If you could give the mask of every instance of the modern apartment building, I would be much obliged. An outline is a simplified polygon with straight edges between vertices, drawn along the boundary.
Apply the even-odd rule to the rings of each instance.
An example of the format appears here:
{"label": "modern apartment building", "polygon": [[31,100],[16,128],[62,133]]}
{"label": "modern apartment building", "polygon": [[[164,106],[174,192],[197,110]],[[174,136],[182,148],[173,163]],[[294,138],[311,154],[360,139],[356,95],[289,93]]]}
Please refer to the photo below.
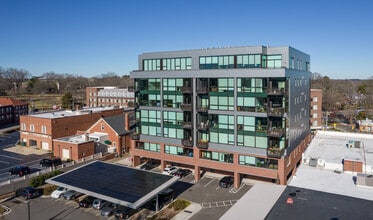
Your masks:
{"label": "modern apartment building", "polygon": [[300,163],[301,156],[310,140],[310,56],[291,47],[272,47],[257,46],[253,47],[240,47],[218,48],[165,52],[145,53],[139,56],[138,64],[140,68],[129,75],[135,80],[135,100],[137,124],[136,132],[133,136],[133,147],[134,165],[139,165],[141,156],[160,160],[162,168],[169,164],[172,164],[194,169],[196,182],[200,179],[200,174],[204,171],[215,172],[234,176],[234,186],[239,188],[242,178],[251,178],[285,184]]}
{"label": "modern apartment building", "polygon": [[129,103],[134,101],[134,92],[130,91],[126,88],[120,88],[112,86],[110,87],[87,87],[86,90],[86,105],[89,107],[94,107],[113,106],[128,107]]}
{"label": "modern apartment building", "polygon": [[322,90],[320,89],[311,89],[311,110],[310,117],[311,129],[322,129],[323,124],[322,123],[322,119],[323,115],[322,110]]}

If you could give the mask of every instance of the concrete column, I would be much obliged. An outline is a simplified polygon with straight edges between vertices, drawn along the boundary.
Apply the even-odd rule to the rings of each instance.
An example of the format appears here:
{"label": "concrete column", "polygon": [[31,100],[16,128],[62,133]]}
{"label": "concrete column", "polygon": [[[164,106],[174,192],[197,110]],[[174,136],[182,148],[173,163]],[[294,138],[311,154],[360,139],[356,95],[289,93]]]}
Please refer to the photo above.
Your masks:
{"label": "concrete column", "polygon": [[240,187],[239,186],[241,185],[241,182],[240,173],[236,172],[234,172],[234,186],[236,189]]}
{"label": "concrete column", "polygon": [[161,168],[160,166],[161,170],[162,172],[166,166],[167,165],[165,160],[161,159]]}
{"label": "concrete column", "polygon": [[140,163],[140,156],[133,156],[133,161],[132,166],[135,167],[139,165],[140,165],[141,161]]}
{"label": "concrete column", "polygon": [[197,183],[200,179],[200,174],[201,176],[200,171],[200,166],[195,166],[195,180]]}
{"label": "concrete column", "polygon": [[282,185],[286,185],[286,176],[285,171],[286,167],[285,163],[285,159],[282,159],[278,160],[278,184]]}

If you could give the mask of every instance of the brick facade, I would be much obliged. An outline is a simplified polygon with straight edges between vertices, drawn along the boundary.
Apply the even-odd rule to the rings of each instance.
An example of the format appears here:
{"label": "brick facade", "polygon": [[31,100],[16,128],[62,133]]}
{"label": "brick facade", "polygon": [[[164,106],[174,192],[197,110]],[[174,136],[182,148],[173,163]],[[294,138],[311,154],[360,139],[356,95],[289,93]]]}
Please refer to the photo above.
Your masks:
{"label": "brick facade", "polygon": [[17,123],[19,123],[19,119],[21,115],[27,115],[28,113],[28,104],[20,100],[9,98],[0,97],[0,126],[4,126],[8,124]]}
{"label": "brick facade", "polygon": [[63,111],[46,113],[32,115],[20,116],[20,141],[26,143],[26,146],[35,146],[42,149],[53,151],[53,142],[52,140],[57,138],[74,135],[79,131],[85,131],[98,120],[103,116],[109,116],[121,114],[123,113],[123,109],[115,108],[107,108],[100,111],[88,111],[84,112],[76,111],[74,115],[69,115]]}
{"label": "brick facade", "polygon": [[311,98],[310,115],[310,124],[311,128],[316,129],[321,129],[323,125],[322,120],[322,115],[323,117],[322,110],[322,90],[320,89],[311,89],[311,95],[310,100]]}

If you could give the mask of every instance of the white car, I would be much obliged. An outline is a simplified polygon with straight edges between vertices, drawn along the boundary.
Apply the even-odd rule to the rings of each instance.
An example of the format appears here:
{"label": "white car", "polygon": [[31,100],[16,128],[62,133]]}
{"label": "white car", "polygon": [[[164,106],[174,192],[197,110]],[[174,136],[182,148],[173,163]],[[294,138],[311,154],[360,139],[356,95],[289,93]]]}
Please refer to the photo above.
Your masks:
{"label": "white car", "polygon": [[167,166],[162,173],[165,174],[171,175],[179,170],[179,168],[175,166]]}
{"label": "white car", "polygon": [[51,197],[54,198],[61,198],[65,195],[63,195],[67,190],[68,192],[68,189],[63,187],[59,187],[51,193]]}

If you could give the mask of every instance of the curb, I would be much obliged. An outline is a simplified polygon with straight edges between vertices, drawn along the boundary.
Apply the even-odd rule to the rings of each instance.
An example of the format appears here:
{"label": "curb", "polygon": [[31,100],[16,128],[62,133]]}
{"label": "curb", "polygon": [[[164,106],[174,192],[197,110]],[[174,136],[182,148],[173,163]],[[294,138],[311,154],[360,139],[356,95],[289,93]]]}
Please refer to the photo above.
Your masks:
{"label": "curb", "polygon": [[194,215],[199,212],[202,208],[203,207],[199,204],[195,203],[192,202],[191,204],[182,211],[172,218],[171,220],[185,220],[189,219]]}

